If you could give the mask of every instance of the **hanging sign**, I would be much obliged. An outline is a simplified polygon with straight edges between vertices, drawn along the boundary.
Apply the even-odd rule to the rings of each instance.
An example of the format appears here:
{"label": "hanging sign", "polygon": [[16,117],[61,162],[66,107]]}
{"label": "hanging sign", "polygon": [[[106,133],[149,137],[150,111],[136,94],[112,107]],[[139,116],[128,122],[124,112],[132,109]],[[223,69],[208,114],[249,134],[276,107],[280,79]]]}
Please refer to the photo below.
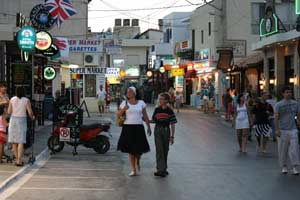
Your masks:
{"label": "hanging sign", "polygon": [[51,35],[47,32],[43,31],[41,31],[36,34],[37,40],[36,38],[36,43],[35,47],[39,50],[44,51],[48,49],[51,45],[52,43],[52,39]]}
{"label": "hanging sign", "polygon": [[108,68],[94,67],[86,67],[82,68],[70,68],[69,70],[71,75],[72,74],[104,74],[106,73],[106,69]]}
{"label": "hanging sign", "polygon": [[296,14],[299,15],[300,13],[300,0],[295,0],[295,2],[296,6],[295,4]]}
{"label": "hanging sign", "polygon": [[53,44],[49,47],[51,48],[46,49],[45,51],[41,51],[37,50],[37,53],[40,53],[45,56],[51,57],[57,54],[59,51],[58,47],[54,44]]}
{"label": "hanging sign", "polygon": [[183,68],[173,68],[171,71],[173,77],[180,76],[184,76],[185,74],[185,72]]}
{"label": "hanging sign", "polygon": [[265,17],[261,19],[260,26],[260,35],[261,37],[265,37],[279,32],[278,23],[278,18],[271,7],[268,7],[266,10],[266,12]]}
{"label": "hanging sign", "polygon": [[32,24],[33,27],[38,30],[48,30],[52,28],[53,26],[55,21],[49,11],[41,4],[37,5],[31,10],[30,16],[30,20]]}
{"label": "hanging sign", "polygon": [[54,68],[52,67],[48,67],[44,68],[44,78],[47,80],[51,80],[55,79],[56,75],[56,72]]}
{"label": "hanging sign", "polygon": [[37,39],[35,30],[32,27],[28,26],[24,26],[18,33],[18,35],[17,39],[19,48],[24,51],[30,51],[34,49],[36,43],[36,39]]}
{"label": "hanging sign", "polygon": [[106,78],[111,77],[120,77],[120,68],[107,68],[106,71],[105,77],[108,77]]}

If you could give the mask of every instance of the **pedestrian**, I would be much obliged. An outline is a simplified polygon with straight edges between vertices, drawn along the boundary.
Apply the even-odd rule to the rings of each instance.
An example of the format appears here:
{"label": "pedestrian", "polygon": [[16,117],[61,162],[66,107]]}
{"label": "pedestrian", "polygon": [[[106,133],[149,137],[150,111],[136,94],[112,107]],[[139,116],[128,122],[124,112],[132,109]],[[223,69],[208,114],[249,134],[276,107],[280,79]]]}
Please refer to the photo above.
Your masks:
{"label": "pedestrian", "polygon": [[174,108],[175,98],[175,92],[173,87],[170,87],[170,88],[168,92],[170,96],[170,104],[172,108]]}
{"label": "pedestrian", "polygon": [[2,82],[0,84],[0,107],[3,107],[4,109],[4,113],[8,112],[7,111],[8,106],[9,102],[9,99],[6,92],[7,92],[7,88],[6,83]]}
{"label": "pedestrian", "polygon": [[24,145],[26,142],[27,121],[27,117],[26,112],[27,111],[31,119],[34,120],[34,116],[32,110],[30,100],[25,97],[24,88],[20,87],[19,86],[16,90],[16,96],[15,96],[11,99],[9,103],[8,112],[11,116],[9,123],[8,133],[8,143],[12,143],[14,155],[16,159],[16,166],[23,166],[22,157],[23,155]]}
{"label": "pedestrian", "polygon": [[293,168],[291,172],[295,175],[299,175],[297,168],[299,164],[299,154],[298,133],[297,126],[295,120],[296,115],[297,119],[299,125],[300,117],[300,107],[297,101],[292,100],[292,91],[290,87],[286,86],[282,90],[283,99],[277,103],[276,102],[275,109],[275,123],[276,133],[278,141],[278,147],[279,163],[283,174],[288,174],[287,162],[289,158]]}
{"label": "pedestrian", "polygon": [[230,94],[230,89],[228,88],[225,95],[224,96],[224,100],[225,116],[225,120],[228,121],[232,118],[230,117],[232,112],[232,102],[233,100]]}
{"label": "pedestrian", "polygon": [[6,118],[8,116],[6,116],[4,107],[0,107],[0,163],[3,163],[2,159],[4,154],[4,146],[7,142],[7,135],[6,131],[8,126],[8,122]]}
{"label": "pedestrian", "polygon": [[[179,113],[182,102],[182,94],[181,96],[180,92],[177,91],[176,93],[175,102],[176,100],[176,105],[177,113]],[[159,103],[161,106],[160,102],[159,100]],[[160,96],[159,97],[160,99]]]}
{"label": "pedestrian", "polygon": [[167,93],[163,93],[159,95],[159,102],[160,106],[156,108],[153,114],[152,119],[152,120],[155,124],[154,137],[155,135],[156,157],[156,164],[157,172],[154,173],[155,176],[164,177],[170,174],[167,170],[168,166],[167,162],[169,149],[169,144],[173,145],[174,143],[175,125],[177,122],[177,120],[173,111],[168,105],[169,100],[170,102],[170,97]]}
{"label": "pedestrian", "polygon": [[268,93],[264,92],[263,92],[261,96],[261,100],[257,102],[252,111],[253,115],[253,119],[255,127],[256,135],[258,146],[258,150],[263,153],[266,153],[267,143],[271,134],[272,130],[270,122],[269,117],[273,115],[274,112],[272,106],[266,102],[266,101],[269,97]]}
{"label": "pedestrian", "polygon": [[234,114],[235,122],[235,127],[237,134],[237,138],[240,149],[239,152],[246,153],[247,153],[246,148],[247,143],[247,139],[249,132],[250,125],[251,123],[250,119],[249,110],[247,103],[246,103],[243,95],[239,95],[238,97],[237,104],[238,102],[237,107],[235,110],[235,116]]}
{"label": "pedestrian", "polygon": [[104,108],[106,101],[105,103],[106,97],[106,92],[103,88],[103,85],[100,85],[98,92],[97,90],[98,105],[99,112],[100,114],[105,112],[103,111],[105,110]]}
{"label": "pedestrian", "polygon": [[135,87],[129,87],[127,91],[127,100],[122,102],[120,106],[120,110],[118,112],[118,117],[122,117],[125,113],[125,120],[122,129],[121,135],[118,142],[118,149],[124,153],[128,153],[132,171],[128,176],[136,176],[138,171],[140,171],[140,161],[142,154],[150,151],[150,147],[147,140],[143,123],[143,119],[146,123],[147,127],[147,132],[150,137],[151,133],[150,123],[146,109],[146,105],[144,101],[139,99],[137,92]]}

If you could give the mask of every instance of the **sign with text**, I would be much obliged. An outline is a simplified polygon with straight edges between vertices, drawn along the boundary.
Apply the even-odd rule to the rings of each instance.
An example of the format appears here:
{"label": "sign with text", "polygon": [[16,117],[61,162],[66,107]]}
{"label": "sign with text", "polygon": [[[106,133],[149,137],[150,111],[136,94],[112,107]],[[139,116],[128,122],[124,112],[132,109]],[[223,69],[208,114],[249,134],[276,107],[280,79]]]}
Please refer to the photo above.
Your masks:
{"label": "sign with text", "polygon": [[106,71],[105,77],[120,77],[120,68],[107,68]]}
{"label": "sign with text", "polygon": [[101,45],[101,41],[99,40],[68,40],[69,46],[69,51],[72,52],[82,53],[83,52],[102,52],[103,48]]}
{"label": "sign with text", "polygon": [[35,30],[31,27],[30,26],[26,26],[22,28],[18,33],[17,39],[19,48],[24,51],[31,51],[35,47],[36,41],[36,34]]}
{"label": "sign with text", "polygon": [[71,139],[71,133],[70,128],[67,128],[64,127],[60,128],[60,142],[69,142]]}
{"label": "sign with text", "polygon": [[171,71],[173,77],[180,76],[184,76],[185,74],[185,70],[182,68],[173,68]]}
{"label": "sign with text", "polygon": [[70,68],[69,70],[71,75],[72,74],[105,74],[107,69],[108,68],[94,67],[85,67],[83,68]]}

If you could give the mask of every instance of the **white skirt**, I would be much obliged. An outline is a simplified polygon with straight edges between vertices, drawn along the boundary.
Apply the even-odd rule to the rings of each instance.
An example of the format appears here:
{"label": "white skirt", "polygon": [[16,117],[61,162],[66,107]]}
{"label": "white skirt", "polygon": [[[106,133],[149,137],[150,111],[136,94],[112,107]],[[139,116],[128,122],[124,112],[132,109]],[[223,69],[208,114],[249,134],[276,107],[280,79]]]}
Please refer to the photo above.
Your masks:
{"label": "white skirt", "polygon": [[8,135],[8,143],[23,144],[27,143],[26,142],[27,123],[27,117],[16,117],[12,116],[9,122]]}
{"label": "white skirt", "polygon": [[246,119],[240,120],[236,119],[235,124],[235,129],[239,130],[240,129],[249,129],[250,127],[249,121],[248,118],[244,118]]}

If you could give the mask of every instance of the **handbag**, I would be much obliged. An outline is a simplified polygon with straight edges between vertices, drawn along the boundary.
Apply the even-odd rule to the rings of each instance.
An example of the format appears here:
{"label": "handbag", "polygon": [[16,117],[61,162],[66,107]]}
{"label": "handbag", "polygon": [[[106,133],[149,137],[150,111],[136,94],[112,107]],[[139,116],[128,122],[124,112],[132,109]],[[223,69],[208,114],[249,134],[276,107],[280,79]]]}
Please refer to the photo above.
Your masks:
{"label": "handbag", "polygon": [[122,127],[124,124],[126,118],[126,114],[125,114],[127,112],[124,112],[124,113],[122,116],[118,116],[117,119],[117,125],[120,127]]}

